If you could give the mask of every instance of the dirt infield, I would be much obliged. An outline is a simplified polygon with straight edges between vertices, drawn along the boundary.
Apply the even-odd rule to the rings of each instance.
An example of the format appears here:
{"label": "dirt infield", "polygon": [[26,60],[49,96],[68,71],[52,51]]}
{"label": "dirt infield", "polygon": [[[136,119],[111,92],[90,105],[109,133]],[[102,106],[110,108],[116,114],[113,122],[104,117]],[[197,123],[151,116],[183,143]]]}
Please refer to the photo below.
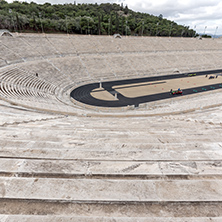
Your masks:
{"label": "dirt infield", "polygon": [[192,76],[194,77],[189,77],[176,79],[164,80],[166,81],[149,82],[138,84],[127,85],[115,86],[112,88],[126,97],[133,98],[149,95],[157,94],[159,93],[168,92],[172,89],[175,90],[179,88],[184,89],[186,89],[198,87],[205,86],[213,84],[222,83],[222,77],[215,78],[213,79],[209,79],[209,77],[199,76]]}

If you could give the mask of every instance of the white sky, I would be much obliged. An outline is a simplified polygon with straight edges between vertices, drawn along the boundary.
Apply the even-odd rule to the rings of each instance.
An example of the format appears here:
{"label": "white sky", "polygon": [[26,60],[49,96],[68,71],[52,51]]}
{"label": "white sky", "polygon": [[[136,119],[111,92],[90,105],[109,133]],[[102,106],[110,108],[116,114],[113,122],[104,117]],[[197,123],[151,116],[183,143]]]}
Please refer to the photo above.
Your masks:
{"label": "white sky", "polygon": [[[203,33],[204,32],[210,34],[218,34],[222,35],[222,0],[113,0],[109,1],[101,0],[76,0],[76,3],[111,3],[115,3],[127,5],[131,9],[135,11],[143,12],[151,14],[158,16],[160,13],[165,18],[172,20],[179,24],[188,26],[194,29],[199,33]],[[75,0],[26,0],[27,3],[33,1],[38,3],[43,4],[47,2],[54,4],[74,3]],[[12,2],[12,0],[8,0],[8,2]]]}

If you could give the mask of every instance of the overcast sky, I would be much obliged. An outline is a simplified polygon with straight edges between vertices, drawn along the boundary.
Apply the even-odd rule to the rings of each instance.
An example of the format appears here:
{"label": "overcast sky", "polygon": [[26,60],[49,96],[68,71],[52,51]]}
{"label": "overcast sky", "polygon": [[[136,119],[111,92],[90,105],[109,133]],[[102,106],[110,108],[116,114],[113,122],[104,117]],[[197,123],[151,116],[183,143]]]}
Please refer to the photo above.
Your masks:
{"label": "overcast sky", "polygon": [[[162,14],[164,18],[166,18],[176,22],[179,24],[188,26],[194,29],[199,33],[203,33],[204,32],[210,34],[218,34],[222,35],[222,0],[113,0],[109,1],[101,0],[76,0],[76,3],[108,3],[115,3],[127,5],[131,9],[135,11],[143,12],[159,16],[157,15]],[[42,4],[46,2],[53,4],[74,3],[74,0],[26,0],[27,3],[33,1]],[[13,2],[10,0],[8,0],[8,2]]]}

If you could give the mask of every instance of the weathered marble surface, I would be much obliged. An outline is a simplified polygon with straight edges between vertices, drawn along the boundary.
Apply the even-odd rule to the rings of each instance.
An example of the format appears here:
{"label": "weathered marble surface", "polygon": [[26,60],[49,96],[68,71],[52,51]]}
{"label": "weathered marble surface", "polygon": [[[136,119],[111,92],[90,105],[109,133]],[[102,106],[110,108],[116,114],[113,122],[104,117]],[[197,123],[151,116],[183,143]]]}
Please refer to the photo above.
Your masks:
{"label": "weathered marble surface", "polygon": [[[56,86],[56,101],[42,98],[39,94],[32,100],[15,92],[27,92],[12,79],[8,85],[7,98],[13,98],[13,103],[0,100],[0,222],[29,221],[84,221],[112,221],[129,222],[133,221],[170,222],[195,222],[222,221],[222,94],[220,89],[212,93],[186,97],[154,104],[126,111],[95,111],[73,105],[69,98],[70,82],[74,80],[76,85],[100,80],[103,76],[113,78],[131,78],[137,76],[166,74],[172,71],[172,64],[182,71],[192,71],[184,57],[188,56],[193,62],[193,70],[221,68],[221,40],[197,42],[193,39],[174,39],[173,44],[170,39],[146,38],[138,45],[135,38],[127,39],[120,44],[116,42],[108,43],[114,39],[89,36],[80,41],[76,36],[46,36],[25,35],[15,38],[11,42],[0,38],[4,50],[0,56],[0,76],[5,74],[4,70],[16,67],[34,76],[37,71],[40,78]],[[114,66],[112,72],[104,65],[108,57]],[[106,68],[98,73],[95,61],[101,61],[100,65]],[[143,52],[143,44],[153,43],[147,51]],[[61,114],[39,111],[44,110],[57,110]],[[128,69],[120,58],[133,66]],[[37,107],[37,110],[29,109],[25,106]],[[130,42],[135,45],[131,48],[127,47]],[[160,57],[164,63],[155,62]],[[195,55],[191,55],[191,50],[196,50]],[[16,105],[17,99],[23,107]],[[31,46],[38,50],[30,51]],[[160,52],[163,48],[163,43],[166,51]],[[147,62],[140,66],[142,60]],[[7,48],[11,48],[10,53]]]}

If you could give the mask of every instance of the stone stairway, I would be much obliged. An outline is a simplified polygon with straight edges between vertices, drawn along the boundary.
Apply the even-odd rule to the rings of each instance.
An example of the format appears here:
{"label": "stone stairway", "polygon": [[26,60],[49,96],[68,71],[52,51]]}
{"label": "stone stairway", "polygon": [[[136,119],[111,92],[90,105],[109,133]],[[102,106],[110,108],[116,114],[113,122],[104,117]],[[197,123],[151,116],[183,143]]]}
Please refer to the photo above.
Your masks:
{"label": "stone stairway", "polygon": [[[174,116],[142,118],[96,118],[55,115],[39,113],[36,119],[34,113],[27,110],[15,110],[11,106],[18,119],[14,118],[14,123],[6,120],[0,127],[1,133],[0,144],[0,195],[0,215],[1,221],[116,221],[220,221],[222,217],[222,165],[221,161],[222,155],[220,108],[209,109],[195,115],[195,113],[187,113]],[[19,117],[26,113],[28,118],[23,122]],[[0,106],[2,111],[7,108]],[[212,118],[208,121],[209,114]],[[9,111],[10,106],[6,106]]]}

